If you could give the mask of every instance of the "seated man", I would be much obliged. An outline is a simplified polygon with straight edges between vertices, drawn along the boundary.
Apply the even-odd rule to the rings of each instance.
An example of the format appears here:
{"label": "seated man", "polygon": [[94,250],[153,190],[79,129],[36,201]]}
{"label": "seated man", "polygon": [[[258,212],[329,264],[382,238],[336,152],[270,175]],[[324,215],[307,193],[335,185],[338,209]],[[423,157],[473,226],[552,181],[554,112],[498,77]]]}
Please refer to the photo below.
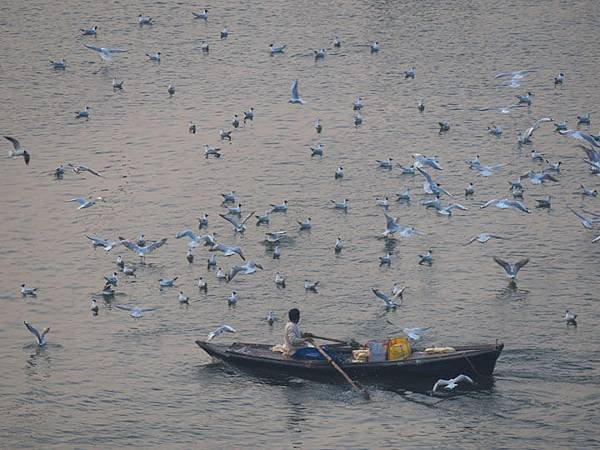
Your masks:
{"label": "seated man", "polygon": [[277,345],[272,348],[273,351],[280,352],[285,354],[291,356],[300,348],[307,347],[311,343],[306,339],[312,337],[312,333],[302,333],[298,324],[300,320],[300,311],[294,307],[288,312],[289,320],[285,327],[284,345]]}

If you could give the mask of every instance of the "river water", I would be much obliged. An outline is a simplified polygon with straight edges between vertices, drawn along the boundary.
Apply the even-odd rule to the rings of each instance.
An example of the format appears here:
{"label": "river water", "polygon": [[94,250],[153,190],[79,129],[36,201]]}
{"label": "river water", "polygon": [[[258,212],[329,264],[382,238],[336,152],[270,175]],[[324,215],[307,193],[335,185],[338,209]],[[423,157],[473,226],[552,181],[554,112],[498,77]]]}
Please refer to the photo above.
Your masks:
{"label": "river water", "polygon": [[[377,1],[212,3],[190,5],[178,2],[4,2],[0,26],[0,81],[3,87],[2,134],[17,137],[32,156],[31,165],[5,158],[0,167],[2,233],[0,237],[0,447],[111,448],[127,446],[173,448],[537,448],[598,447],[600,354],[597,263],[600,244],[589,244],[596,234],[583,228],[566,206],[600,212],[599,200],[575,194],[580,183],[596,189],[600,184],[588,169],[576,141],[556,135],[551,124],[541,124],[532,146],[518,148],[515,135],[544,115],[576,125],[576,116],[595,110],[600,98],[597,79],[600,3],[592,1],[455,2]],[[468,389],[441,403],[424,392],[370,387],[373,399],[368,403],[341,386],[298,380],[271,383],[214,363],[193,342],[224,322],[238,330],[218,341],[280,342],[288,308],[301,308],[303,328],[318,334],[359,339],[397,335],[401,327],[432,326],[425,344],[505,342],[491,387]],[[206,249],[196,248],[194,264],[185,261],[186,239],[175,240],[177,231],[197,228],[197,216],[209,212],[211,228],[224,243],[240,245],[266,269],[225,284],[206,271]],[[422,178],[378,169],[375,160],[389,158],[408,166],[416,152],[438,157],[445,170],[433,174],[467,209],[446,217],[420,207]],[[273,214],[269,230],[288,230],[280,261],[261,243],[268,228],[249,223],[245,235],[236,235],[218,213],[223,212],[220,193],[236,190],[246,212],[268,210],[269,204],[289,200],[288,214]],[[529,158],[530,147],[563,164],[557,182],[534,186],[526,181],[524,200],[532,214],[478,207],[486,200],[509,196],[507,182],[528,170],[545,167]],[[89,299],[102,288],[103,277],[113,272],[118,254],[137,267],[137,278],[120,277],[115,303],[158,308],[137,321],[99,298],[99,315],[90,314]],[[93,250],[85,235],[134,238],[142,232],[150,239],[169,238],[167,244],[148,257],[145,267],[127,249]],[[374,197],[390,196],[390,214],[425,233],[420,237],[381,240],[386,221]],[[388,313],[369,288],[389,290],[394,282],[409,286],[402,307]],[[256,119],[233,133],[233,143],[219,142],[218,129],[253,105]],[[530,257],[514,290],[492,256],[509,260]],[[67,172],[61,181],[52,177],[55,166],[68,163],[89,165],[104,177]],[[484,163],[505,165],[491,177],[480,177],[463,162],[479,154]],[[502,86],[496,72],[537,69],[516,88]],[[508,106],[528,90],[535,93],[533,105],[502,114],[477,108]],[[51,328],[46,348],[38,350],[22,321]],[[159,291],[157,279],[172,276],[192,301],[190,308],[178,305],[176,288]],[[129,50],[104,63],[86,44]],[[364,98],[364,125],[355,129],[351,104],[357,94]],[[305,106],[287,104],[290,81],[298,77]],[[336,34],[344,44],[317,62],[309,54],[312,48],[329,47]],[[82,211],[66,199],[93,195],[107,200]],[[485,230],[511,238],[463,246],[467,240]],[[222,160],[202,158],[203,143],[222,147]],[[410,205],[395,203],[395,194],[412,186],[414,199]],[[40,289],[37,298],[21,298],[18,287],[24,282]],[[298,233],[296,221],[311,216],[315,227],[310,233]],[[378,268],[378,258],[391,248],[395,256],[391,268]],[[417,254],[433,249],[434,265],[419,267]],[[579,327],[567,327],[562,319],[567,308],[578,314]],[[319,294],[304,292],[303,279],[321,280]],[[535,209],[535,199],[553,195],[552,210]],[[331,200],[350,199],[347,214],[332,210]],[[272,281],[276,270],[287,276],[287,289],[277,289]],[[285,55],[268,56],[269,43],[288,45]],[[139,28],[136,19],[140,12],[155,18],[155,25]],[[91,121],[75,120],[73,112],[91,105]],[[199,275],[208,278],[208,295],[200,294],[194,285]],[[98,37],[79,36],[79,28],[99,25]],[[324,158],[311,158],[309,146],[324,144]],[[65,57],[67,70],[54,70],[47,61]],[[211,14],[207,23],[190,15],[206,6]],[[485,132],[493,122],[505,130],[499,139]],[[477,195],[467,200],[460,193],[471,180]],[[232,287],[240,294],[236,308],[226,305]],[[162,63],[148,62],[145,53],[162,51]],[[111,89],[113,75],[126,81],[122,92]],[[280,318],[272,328],[263,320],[270,309]],[[561,70],[567,75],[564,85],[555,87],[552,79]],[[402,73],[411,66],[418,68],[415,80],[405,80]],[[451,131],[439,135],[437,121],[449,120]],[[338,235],[346,242],[341,255],[332,248]],[[240,259],[217,256],[225,270]],[[200,39],[209,38],[210,53],[200,52]],[[370,54],[367,43],[378,40],[380,53]],[[338,165],[345,167],[344,180],[333,180]],[[218,36],[226,23],[232,32],[225,41]],[[313,125],[319,116],[324,132],[317,137]],[[186,130],[189,119],[199,126],[195,136]],[[420,96],[427,102],[422,115],[415,106]],[[178,90],[171,99],[166,90],[170,83]]]}

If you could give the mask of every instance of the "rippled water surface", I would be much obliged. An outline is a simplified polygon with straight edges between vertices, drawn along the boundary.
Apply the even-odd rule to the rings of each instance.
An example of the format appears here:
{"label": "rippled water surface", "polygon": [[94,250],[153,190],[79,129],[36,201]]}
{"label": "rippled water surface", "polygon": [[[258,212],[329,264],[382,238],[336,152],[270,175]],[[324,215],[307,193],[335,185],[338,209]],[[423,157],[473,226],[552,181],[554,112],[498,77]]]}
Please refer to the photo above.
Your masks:
{"label": "rippled water surface", "polygon": [[[600,99],[598,88],[599,2],[592,1],[446,2],[218,2],[191,5],[179,2],[4,2],[0,26],[0,80],[3,90],[1,134],[18,137],[33,156],[28,168],[19,160],[4,159],[0,167],[0,362],[0,440],[2,447],[343,448],[422,447],[582,448],[599,446],[598,259],[600,244],[590,244],[596,233],[583,229],[567,206],[600,213],[599,200],[574,194],[580,183],[598,189],[600,179],[590,174],[576,141],[558,136],[550,123],[540,126],[532,147],[563,165],[558,182],[535,186],[526,181],[524,201],[533,211],[528,215],[513,210],[479,209],[483,201],[510,195],[507,182],[528,170],[545,167],[529,158],[530,147],[517,147],[515,134],[545,115],[575,125],[577,116],[596,109]],[[236,340],[279,343],[288,308],[301,307],[304,329],[323,335],[364,339],[397,334],[400,326],[433,326],[426,343],[505,342],[491,387],[469,390],[440,403],[423,393],[370,387],[374,399],[367,403],[342,386],[295,380],[275,384],[216,364],[193,343],[222,322],[237,328]],[[238,244],[266,270],[222,284],[206,268],[207,250],[198,247],[193,265],[185,261],[186,239],[175,240],[177,231],[197,228],[197,216],[210,213],[211,228],[224,243]],[[420,206],[423,179],[377,169],[376,159],[390,158],[409,166],[415,152],[438,156],[445,170],[432,174],[469,209],[445,218]],[[270,230],[289,230],[278,261],[262,243],[266,229],[250,221],[246,234],[237,236],[219,216],[222,191],[236,190],[246,212],[263,211],[287,198],[290,212],[273,215]],[[159,308],[137,321],[99,299],[100,313],[92,317],[88,302],[114,268],[118,253],[138,267],[136,278],[121,278],[114,303]],[[84,235],[133,238],[143,232],[149,239],[170,239],[141,266],[137,257],[120,246],[110,253],[93,249]],[[381,240],[386,220],[374,197],[384,195],[392,200],[390,214],[425,233],[421,237]],[[409,286],[402,307],[388,313],[369,288],[390,289],[394,281]],[[530,259],[513,290],[491,256]],[[233,133],[232,144],[219,142],[218,128],[228,128],[232,116],[254,105],[256,119]],[[56,165],[68,162],[86,164],[105,176],[67,174],[60,182],[51,176]],[[505,164],[498,174],[481,178],[463,162],[479,154],[486,164]],[[502,87],[496,72],[536,69],[518,88]],[[507,106],[528,90],[535,93],[533,105],[504,114],[476,109]],[[177,304],[177,288],[159,291],[157,279],[172,276],[193,301],[189,308]],[[22,320],[50,329],[47,348],[38,351]],[[128,48],[107,64],[82,45]],[[82,211],[66,199],[99,194],[107,201]],[[312,48],[329,47],[336,34],[344,44],[320,62],[308,55]],[[486,230],[511,238],[463,247],[468,239]],[[355,130],[351,105],[356,95],[364,97],[364,124]],[[290,81],[298,77],[305,106],[288,105]],[[203,143],[222,147],[222,160],[202,158]],[[415,193],[411,205],[395,203],[395,195],[410,185]],[[22,298],[18,292],[22,281],[39,288],[38,298]],[[567,328],[562,320],[566,308],[577,312],[580,326]],[[289,45],[285,54],[270,58],[266,49],[270,42]],[[315,225],[311,233],[298,233],[296,221],[311,216]],[[379,269],[377,259],[389,249],[395,254],[392,267]],[[349,198],[348,214],[332,210],[331,199]],[[552,210],[535,209],[535,198],[553,195]],[[419,266],[417,254],[433,249],[433,267]],[[321,281],[319,294],[304,293],[304,278]],[[156,18],[154,26],[140,28],[135,20],[140,12]],[[286,275],[289,287],[278,290],[272,281],[276,270]],[[92,120],[76,121],[73,112],[91,105]],[[199,294],[194,284],[200,275],[208,278],[209,294]],[[210,9],[210,21],[192,20],[191,10]],[[494,122],[505,130],[500,139],[488,135],[485,128]],[[78,29],[97,24],[98,37],[80,37]],[[53,70],[47,60],[67,58],[67,71]],[[309,146],[324,143],[324,158],[311,158]],[[281,318],[271,329],[262,318],[272,309]],[[229,309],[226,300],[232,288],[239,292],[238,306]],[[460,195],[471,180],[478,191],[470,200]],[[162,51],[162,63],[147,62],[145,53]],[[111,89],[113,75],[125,80],[123,92]],[[379,54],[370,54],[365,44],[377,40],[382,45]],[[403,80],[404,69],[417,66],[416,80]],[[555,88],[552,77],[565,71],[566,84]],[[218,256],[219,264],[227,269],[239,259]],[[451,122],[450,132],[438,134],[438,120]],[[339,235],[346,248],[337,256],[332,248]],[[334,169],[344,165],[346,178],[334,181]],[[210,54],[200,52],[200,39],[209,38]],[[320,116],[325,131],[317,137],[313,125]],[[232,29],[228,40],[218,39],[225,23]],[[198,123],[198,134],[187,133],[188,120]],[[427,109],[420,115],[415,105],[424,96]],[[178,90],[171,99],[166,91],[171,82]],[[590,132],[598,131],[595,115]]]}

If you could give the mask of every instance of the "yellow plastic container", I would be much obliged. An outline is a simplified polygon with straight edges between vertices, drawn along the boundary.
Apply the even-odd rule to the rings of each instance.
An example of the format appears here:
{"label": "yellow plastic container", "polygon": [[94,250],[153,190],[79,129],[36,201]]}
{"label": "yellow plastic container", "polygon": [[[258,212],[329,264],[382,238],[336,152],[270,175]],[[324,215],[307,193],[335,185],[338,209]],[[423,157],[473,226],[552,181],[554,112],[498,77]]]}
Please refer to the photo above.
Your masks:
{"label": "yellow plastic container", "polygon": [[396,338],[392,338],[389,340],[388,349],[387,360],[391,361],[402,360],[408,358],[412,354],[412,349],[408,338],[404,337],[400,337]]}

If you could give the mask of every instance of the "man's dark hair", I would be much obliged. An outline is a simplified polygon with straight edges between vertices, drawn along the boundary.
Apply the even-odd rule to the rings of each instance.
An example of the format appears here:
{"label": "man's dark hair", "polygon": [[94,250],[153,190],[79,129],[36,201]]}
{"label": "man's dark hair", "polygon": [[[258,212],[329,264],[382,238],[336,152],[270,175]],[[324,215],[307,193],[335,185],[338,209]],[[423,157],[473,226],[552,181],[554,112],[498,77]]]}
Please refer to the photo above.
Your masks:
{"label": "man's dark hair", "polygon": [[300,318],[300,311],[296,308],[292,308],[294,309],[290,309],[288,314],[289,316],[290,321],[294,323],[298,323]]}

